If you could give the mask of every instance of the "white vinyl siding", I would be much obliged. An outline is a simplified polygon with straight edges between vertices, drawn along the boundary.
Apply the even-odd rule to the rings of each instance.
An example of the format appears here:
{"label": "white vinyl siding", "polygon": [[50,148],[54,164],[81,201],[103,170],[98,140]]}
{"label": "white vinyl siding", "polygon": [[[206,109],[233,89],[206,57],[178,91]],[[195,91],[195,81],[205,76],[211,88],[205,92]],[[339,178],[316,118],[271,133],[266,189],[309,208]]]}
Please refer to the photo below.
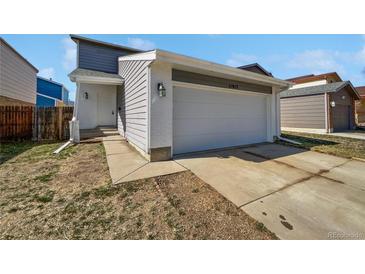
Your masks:
{"label": "white vinyl siding", "polygon": [[[92,129],[98,126],[103,126],[107,125],[111,126],[115,126],[116,122],[116,92],[117,88],[113,85],[105,85],[93,84],[79,83],[79,94],[78,105],[79,111],[78,118],[80,122],[80,129]],[[83,96],[86,91],[89,94],[87,99]]]}
{"label": "white vinyl siding", "polygon": [[325,105],[324,94],[319,95],[305,96],[299,97],[283,98],[280,100],[281,106],[281,126],[285,128],[302,128],[321,129],[325,129]]}
{"label": "white vinyl siding", "polygon": [[173,150],[175,154],[218,148],[242,145],[263,142],[267,141],[267,95],[253,95],[225,92],[206,90],[178,87],[174,87],[173,100]]}
{"label": "white vinyl siding", "polygon": [[148,137],[148,85],[149,79],[148,66],[151,61],[120,61],[119,66],[119,75],[125,79],[124,88],[120,88],[118,94],[118,130],[128,141],[134,144],[147,153]]}
{"label": "white vinyl siding", "polygon": [[0,95],[33,104],[37,103],[36,102],[36,77],[37,71],[32,67],[8,46],[4,42],[0,40]]}

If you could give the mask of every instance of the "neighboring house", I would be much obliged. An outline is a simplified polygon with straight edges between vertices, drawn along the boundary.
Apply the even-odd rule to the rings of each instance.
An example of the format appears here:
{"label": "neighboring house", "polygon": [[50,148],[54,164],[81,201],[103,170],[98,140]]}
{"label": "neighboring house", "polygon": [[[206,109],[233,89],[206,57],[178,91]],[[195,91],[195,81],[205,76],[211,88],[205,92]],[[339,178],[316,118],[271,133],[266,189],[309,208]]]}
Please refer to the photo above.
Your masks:
{"label": "neighboring house", "polygon": [[252,63],[254,64],[250,64],[238,67],[240,69],[241,69],[253,72],[260,74],[262,74],[268,76],[273,77],[273,76],[271,72],[269,72],[260,65],[257,63]]}
{"label": "neighboring house", "polygon": [[69,104],[69,91],[61,84],[56,82],[51,79],[46,79],[38,76],[37,79],[37,99],[36,104],[37,106],[48,107],[67,105]]}
{"label": "neighboring house", "polygon": [[327,133],[352,129],[356,126],[355,119],[355,100],[359,100],[359,94],[353,86],[350,81],[344,81],[339,77],[337,73],[333,72],[319,75],[307,75],[286,80],[293,82],[294,84],[290,89],[281,93],[281,122],[282,130],[291,131],[321,133]]}
{"label": "neighboring house", "polygon": [[264,75],[158,49],[145,52],[117,45],[71,35],[71,38],[78,44],[78,67],[68,75],[76,83],[77,87],[71,138],[76,142],[78,141],[78,129],[90,129],[100,126],[110,126],[117,127],[121,135],[144,156],[151,161],[166,160],[172,158],[176,154],[264,142],[272,142],[280,133],[280,102],[279,92],[290,87],[289,82]]}
{"label": "neighboring house", "polygon": [[0,105],[35,105],[36,101],[36,75],[38,71],[34,66],[21,55],[10,45],[2,38],[0,36]]}
{"label": "neighboring house", "polygon": [[360,96],[360,100],[356,102],[355,107],[356,105],[356,110],[357,122],[358,124],[363,125],[365,124],[365,86],[361,86],[363,87],[356,87],[356,89],[358,92]]}

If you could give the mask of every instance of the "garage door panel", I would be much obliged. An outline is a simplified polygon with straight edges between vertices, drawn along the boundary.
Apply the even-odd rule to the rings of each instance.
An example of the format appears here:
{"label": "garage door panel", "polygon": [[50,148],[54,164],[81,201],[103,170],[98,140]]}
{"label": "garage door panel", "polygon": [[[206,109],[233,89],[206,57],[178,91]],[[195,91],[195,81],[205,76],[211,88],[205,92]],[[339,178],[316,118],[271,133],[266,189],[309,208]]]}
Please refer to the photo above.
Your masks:
{"label": "garage door panel", "polygon": [[[264,113],[266,112],[266,106],[263,99],[259,101],[252,102],[242,102],[240,106],[240,104],[226,104],[214,103],[216,104],[209,103],[187,102],[175,101],[174,106],[174,110],[176,114],[176,117],[185,118],[222,118],[220,117],[232,118],[239,117],[244,118],[252,116],[259,112]],[[250,109],[252,104],[257,105],[258,109],[253,113]],[[238,98],[239,100],[242,100],[242,98]]]}
{"label": "garage door panel", "polygon": [[173,132],[174,138],[173,142],[174,154],[225,147],[241,145],[266,141],[267,120],[266,109],[266,96],[258,95],[249,95],[183,88],[178,88],[174,87],[173,124]]}
{"label": "garage door panel", "polygon": [[266,138],[262,138],[262,140],[257,140],[257,133],[250,133],[244,132],[245,138],[236,135],[231,135],[227,133],[219,133],[214,136],[208,135],[202,135],[188,136],[188,135],[176,137],[174,140],[174,153],[176,154],[197,151],[219,148],[236,146],[253,143],[264,142]]}
{"label": "garage door panel", "polygon": [[[240,118],[217,118],[207,119],[203,118],[187,119],[178,119],[174,120],[174,125],[175,129],[174,131],[176,136],[185,135],[189,135],[212,134],[218,134],[222,132],[226,133],[229,132],[233,134],[238,133],[252,132],[259,133],[265,130],[266,123],[262,124],[254,124],[248,119],[238,117]],[[194,131],[189,131],[185,129],[190,128],[194,128]],[[267,118],[262,117],[262,121]]]}

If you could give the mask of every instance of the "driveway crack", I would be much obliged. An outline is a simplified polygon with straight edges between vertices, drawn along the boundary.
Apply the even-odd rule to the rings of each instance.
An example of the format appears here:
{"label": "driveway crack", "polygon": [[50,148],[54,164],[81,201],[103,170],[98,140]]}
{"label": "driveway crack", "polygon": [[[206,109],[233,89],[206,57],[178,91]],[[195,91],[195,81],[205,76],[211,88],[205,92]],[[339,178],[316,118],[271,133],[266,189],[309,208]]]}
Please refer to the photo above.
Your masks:
{"label": "driveway crack", "polygon": [[351,187],[353,187],[339,180],[337,180],[323,176],[322,174],[330,172],[333,169],[342,166],[352,160],[350,158],[346,161],[329,169],[323,169],[316,173],[313,173],[297,167],[279,161],[274,159],[270,159],[266,157],[264,157],[258,154],[249,152],[249,154],[251,154],[255,156],[260,157],[264,159],[271,160],[277,163],[281,164],[300,170],[304,171],[310,174],[312,174],[311,175],[301,179],[297,180],[292,183],[287,185],[272,192],[264,195],[251,201],[250,201],[239,206],[239,208],[241,208],[247,205],[252,203],[283,190],[303,182],[307,181],[312,178],[317,176],[320,177],[324,178],[330,181],[341,184],[344,184]]}
{"label": "driveway crack", "polygon": [[311,175],[301,179],[297,180],[292,183],[282,187],[274,191],[259,197],[253,200],[243,204],[238,207],[241,208],[256,201],[264,198],[271,195],[288,188],[292,186],[297,184],[302,183],[318,175],[314,174],[311,174]]}

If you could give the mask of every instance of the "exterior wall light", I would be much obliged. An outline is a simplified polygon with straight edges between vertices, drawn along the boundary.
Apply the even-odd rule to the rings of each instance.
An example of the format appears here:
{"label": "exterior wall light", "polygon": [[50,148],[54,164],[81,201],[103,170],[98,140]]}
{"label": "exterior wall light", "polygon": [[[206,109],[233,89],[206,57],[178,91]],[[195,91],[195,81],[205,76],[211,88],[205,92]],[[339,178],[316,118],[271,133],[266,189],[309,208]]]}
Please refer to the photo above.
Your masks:
{"label": "exterior wall light", "polygon": [[84,98],[86,101],[89,97],[88,92],[84,92]]}
{"label": "exterior wall light", "polygon": [[158,83],[157,85],[158,93],[160,97],[165,97],[166,95],[166,89],[163,84],[164,83]]}
{"label": "exterior wall light", "polygon": [[335,107],[336,106],[335,101],[331,101],[330,104],[331,107]]}

